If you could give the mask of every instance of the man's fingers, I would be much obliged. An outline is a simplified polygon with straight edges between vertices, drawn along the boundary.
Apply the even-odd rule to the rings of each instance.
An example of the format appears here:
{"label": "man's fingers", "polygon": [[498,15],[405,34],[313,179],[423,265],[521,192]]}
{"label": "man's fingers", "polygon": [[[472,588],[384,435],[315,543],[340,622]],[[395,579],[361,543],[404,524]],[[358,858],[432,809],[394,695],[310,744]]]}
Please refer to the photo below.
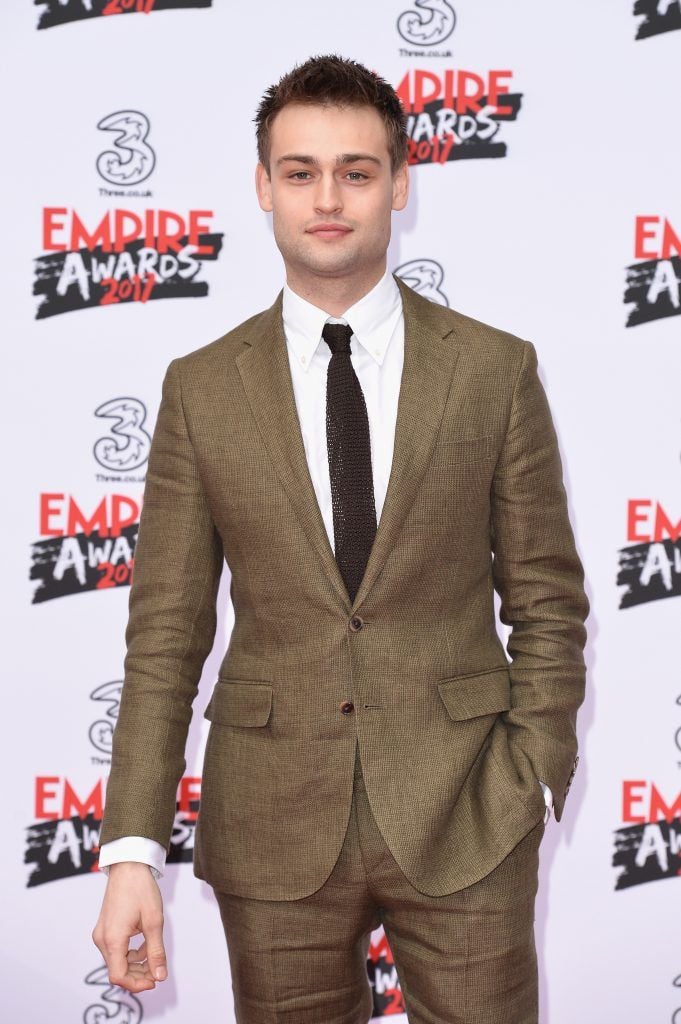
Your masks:
{"label": "man's fingers", "polygon": [[128,957],[131,952],[136,956],[135,951],[128,951],[127,955],[123,957],[122,963],[117,954],[113,955],[109,952],[107,959],[108,963],[109,978],[111,983],[132,992],[136,992],[155,988],[155,981],[152,977],[147,963],[129,962]]}
{"label": "man's fingers", "polygon": [[146,963],[142,964],[133,964],[129,965],[127,977],[136,981],[144,981],[148,987],[155,987],[155,982],[151,977]]}
{"label": "man's fingers", "polygon": [[149,977],[145,977],[141,972],[142,965],[129,964],[127,953],[127,941],[124,945],[109,945],[106,951],[106,958],[109,976],[111,983],[130,990],[132,982],[136,989],[139,982],[144,982],[143,988],[154,987],[153,980]]}
{"label": "man's fingers", "polygon": [[132,993],[137,993],[148,990],[153,990],[156,986],[156,982],[146,975],[139,974],[135,974],[128,972],[123,979],[113,980],[111,983]]}

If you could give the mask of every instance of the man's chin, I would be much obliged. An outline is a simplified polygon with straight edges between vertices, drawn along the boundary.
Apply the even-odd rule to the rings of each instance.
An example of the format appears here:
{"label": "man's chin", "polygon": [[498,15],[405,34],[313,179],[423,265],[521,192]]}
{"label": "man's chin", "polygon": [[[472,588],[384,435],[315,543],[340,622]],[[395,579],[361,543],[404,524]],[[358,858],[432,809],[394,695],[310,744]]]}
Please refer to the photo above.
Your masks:
{"label": "man's chin", "polygon": [[356,273],[358,268],[358,260],[356,254],[347,252],[329,253],[323,254],[307,254],[297,261],[301,271],[322,276],[339,276],[349,273]]}

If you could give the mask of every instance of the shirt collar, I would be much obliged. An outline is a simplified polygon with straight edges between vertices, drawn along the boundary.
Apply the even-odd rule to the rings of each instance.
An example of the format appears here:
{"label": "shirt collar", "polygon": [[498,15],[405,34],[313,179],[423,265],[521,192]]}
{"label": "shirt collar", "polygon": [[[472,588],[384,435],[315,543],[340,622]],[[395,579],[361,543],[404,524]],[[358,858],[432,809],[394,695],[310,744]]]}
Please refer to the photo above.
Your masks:
{"label": "shirt collar", "polygon": [[299,363],[306,371],[309,367],[314,353],[320,344],[326,346],[322,338],[322,328],[326,322],[347,322],[352,328],[354,337],[380,366],[383,361],[387,348],[402,310],[401,294],[392,274],[386,267],[385,273],[372,289],[343,313],[342,317],[334,317],[294,292],[286,281],[283,288],[282,316],[286,330],[286,337]]}

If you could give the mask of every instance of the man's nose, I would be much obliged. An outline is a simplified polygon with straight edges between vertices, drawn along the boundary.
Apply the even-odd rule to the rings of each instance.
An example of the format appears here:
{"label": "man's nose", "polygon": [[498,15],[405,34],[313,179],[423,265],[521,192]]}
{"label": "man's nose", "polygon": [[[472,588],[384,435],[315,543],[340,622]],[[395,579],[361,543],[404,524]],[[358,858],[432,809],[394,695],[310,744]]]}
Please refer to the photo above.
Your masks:
{"label": "man's nose", "polygon": [[321,212],[328,212],[338,210],[342,208],[342,201],[340,189],[338,183],[333,175],[326,176],[322,174],[316,187],[315,198],[315,208]]}

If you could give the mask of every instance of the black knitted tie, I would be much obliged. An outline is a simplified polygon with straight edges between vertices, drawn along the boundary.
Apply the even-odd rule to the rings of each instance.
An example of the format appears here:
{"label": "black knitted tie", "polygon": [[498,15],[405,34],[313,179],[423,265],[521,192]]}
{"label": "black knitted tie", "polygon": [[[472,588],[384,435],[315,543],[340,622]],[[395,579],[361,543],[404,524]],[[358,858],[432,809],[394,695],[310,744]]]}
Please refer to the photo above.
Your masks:
{"label": "black knitted tie", "polygon": [[335,557],[350,597],[353,602],[363,576],[377,529],[371,460],[369,424],[364,396],[350,358],[351,326],[343,324],[325,323],[322,334],[332,353],[327,375],[326,427],[332,501]]}

